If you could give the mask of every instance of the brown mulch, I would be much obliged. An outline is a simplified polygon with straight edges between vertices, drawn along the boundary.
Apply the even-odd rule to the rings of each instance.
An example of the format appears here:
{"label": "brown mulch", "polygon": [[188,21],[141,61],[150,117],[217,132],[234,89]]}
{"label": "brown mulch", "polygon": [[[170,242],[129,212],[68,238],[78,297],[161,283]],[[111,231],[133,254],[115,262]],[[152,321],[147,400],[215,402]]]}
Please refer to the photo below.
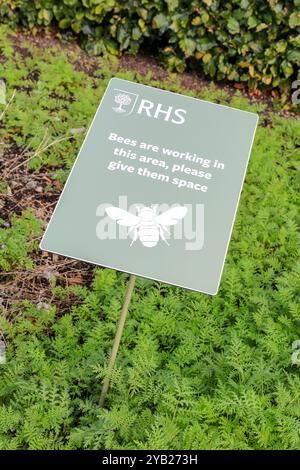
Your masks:
{"label": "brown mulch", "polygon": [[[77,284],[89,285],[93,277],[94,267],[86,263],[70,259],[51,253],[38,251],[30,256],[34,263],[34,269],[19,269],[15,271],[1,273],[0,305],[7,308],[18,302],[26,299],[37,304],[51,302],[53,286],[68,287]],[[21,215],[29,207],[37,218],[44,221],[43,229],[45,229],[62,190],[61,182],[53,179],[49,169],[43,168],[37,171],[29,172],[26,163],[28,158],[25,152],[12,144],[5,156],[0,156],[0,173],[8,185],[7,194],[1,194],[0,203],[1,218],[5,221],[4,228],[10,228],[11,220],[13,214]],[[69,308],[71,304],[77,303],[78,299],[72,293],[68,293],[67,300],[56,302],[60,314]]]}

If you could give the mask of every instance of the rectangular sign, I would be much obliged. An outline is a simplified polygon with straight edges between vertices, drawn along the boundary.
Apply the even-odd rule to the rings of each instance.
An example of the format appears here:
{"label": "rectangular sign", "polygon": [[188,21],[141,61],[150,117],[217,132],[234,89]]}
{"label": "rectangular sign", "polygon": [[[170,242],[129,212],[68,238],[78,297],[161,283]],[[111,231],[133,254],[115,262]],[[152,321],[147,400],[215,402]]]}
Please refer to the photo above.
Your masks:
{"label": "rectangular sign", "polygon": [[256,114],[239,110],[120,79],[114,77],[109,83],[40,245],[41,249],[77,259],[213,295],[217,293],[258,119]]}

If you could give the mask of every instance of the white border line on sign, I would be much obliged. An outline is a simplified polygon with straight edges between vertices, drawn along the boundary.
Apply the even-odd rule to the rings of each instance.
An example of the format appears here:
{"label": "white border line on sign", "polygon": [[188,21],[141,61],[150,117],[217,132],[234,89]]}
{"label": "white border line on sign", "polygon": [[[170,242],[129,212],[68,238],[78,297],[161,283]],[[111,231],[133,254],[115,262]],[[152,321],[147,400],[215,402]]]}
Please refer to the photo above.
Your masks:
{"label": "white border line on sign", "polygon": [[[185,98],[187,98],[205,103],[210,105],[217,106],[229,109],[235,111],[246,113],[253,115],[255,115],[259,118],[259,114],[249,111],[247,111],[221,104],[212,102],[198,98],[193,97],[188,95],[184,95],[180,93],[175,92],[163,89],[148,85],[143,84],[120,78],[116,77],[112,77],[109,82],[108,87],[110,83],[110,82],[114,80],[120,80],[127,83],[132,83],[132,84],[148,88],[151,88],[162,92],[171,94],[179,96]],[[104,94],[103,97],[104,99]]]}
{"label": "white border line on sign", "polygon": [[[138,83],[116,77],[112,77],[109,81],[91,123],[80,149],[72,168],[69,174],[65,184],[43,236],[39,246],[42,251],[46,251],[80,261],[86,262],[94,265],[119,271],[156,281],[197,292],[215,296],[218,292],[223,272],[230,241],[238,208],[244,182],[253,145],[256,131],[259,119],[259,115],[255,113],[238,109],[225,105],[218,104],[186,95]],[[155,89],[158,91],[176,95],[184,98],[188,98],[205,103],[210,105],[223,107],[234,111],[246,113],[256,116],[257,120],[253,133],[245,168],[234,213],[228,239],[227,240],[226,247],[221,269],[219,274],[219,278],[216,291],[210,292],[195,289],[182,285],[173,283],[160,279],[146,276],[143,274],[126,270],[124,271],[117,267],[98,263],[86,259],[74,257],[69,255],[44,248],[42,245],[47,232],[62,197],[67,187],[70,178],[80,155],[100,109],[112,81],[114,80],[121,81],[144,87]]]}

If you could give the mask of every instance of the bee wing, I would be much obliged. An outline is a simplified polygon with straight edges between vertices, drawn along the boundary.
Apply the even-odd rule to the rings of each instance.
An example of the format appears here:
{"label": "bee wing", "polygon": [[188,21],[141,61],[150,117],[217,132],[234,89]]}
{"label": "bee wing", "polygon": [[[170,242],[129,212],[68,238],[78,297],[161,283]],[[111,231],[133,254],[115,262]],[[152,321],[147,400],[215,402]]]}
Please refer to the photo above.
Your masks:
{"label": "bee wing", "polygon": [[183,218],[184,218],[187,212],[187,208],[182,206],[177,206],[179,207],[172,208],[157,216],[155,219],[158,224],[165,226],[175,225],[177,223]]}
{"label": "bee wing", "polygon": [[112,206],[107,208],[106,207],[105,211],[110,218],[117,221],[118,224],[122,226],[132,226],[136,225],[139,221],[139,218],[133,214],[129,212],[119,208]]}

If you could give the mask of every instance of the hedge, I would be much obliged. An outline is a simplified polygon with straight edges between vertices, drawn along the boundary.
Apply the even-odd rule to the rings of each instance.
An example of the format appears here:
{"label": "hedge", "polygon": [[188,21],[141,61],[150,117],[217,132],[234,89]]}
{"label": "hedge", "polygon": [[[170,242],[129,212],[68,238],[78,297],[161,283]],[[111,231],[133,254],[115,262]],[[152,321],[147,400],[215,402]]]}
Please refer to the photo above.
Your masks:
{"label": "hedge", "polygon": [[117,54],[121,51],[137,52],[141,46],[151,46],[153,50],[158,50],[168,68],[181,72],[188,66],[196,69],[206,76],[221,80],[225,79],[245,85],[252,89],[258,88],[279,89],[287,95],[293,80],[300,78],[300,0],[232,0],[228,1],[212,0],[192,1],[182,0],[12,0],[0,0],[0,20],[34,29],[39,25],[47,26],[56,24],[63,32],[63,36],[71,39],[78,36],[87,51],[96,55],[104,53]]}

